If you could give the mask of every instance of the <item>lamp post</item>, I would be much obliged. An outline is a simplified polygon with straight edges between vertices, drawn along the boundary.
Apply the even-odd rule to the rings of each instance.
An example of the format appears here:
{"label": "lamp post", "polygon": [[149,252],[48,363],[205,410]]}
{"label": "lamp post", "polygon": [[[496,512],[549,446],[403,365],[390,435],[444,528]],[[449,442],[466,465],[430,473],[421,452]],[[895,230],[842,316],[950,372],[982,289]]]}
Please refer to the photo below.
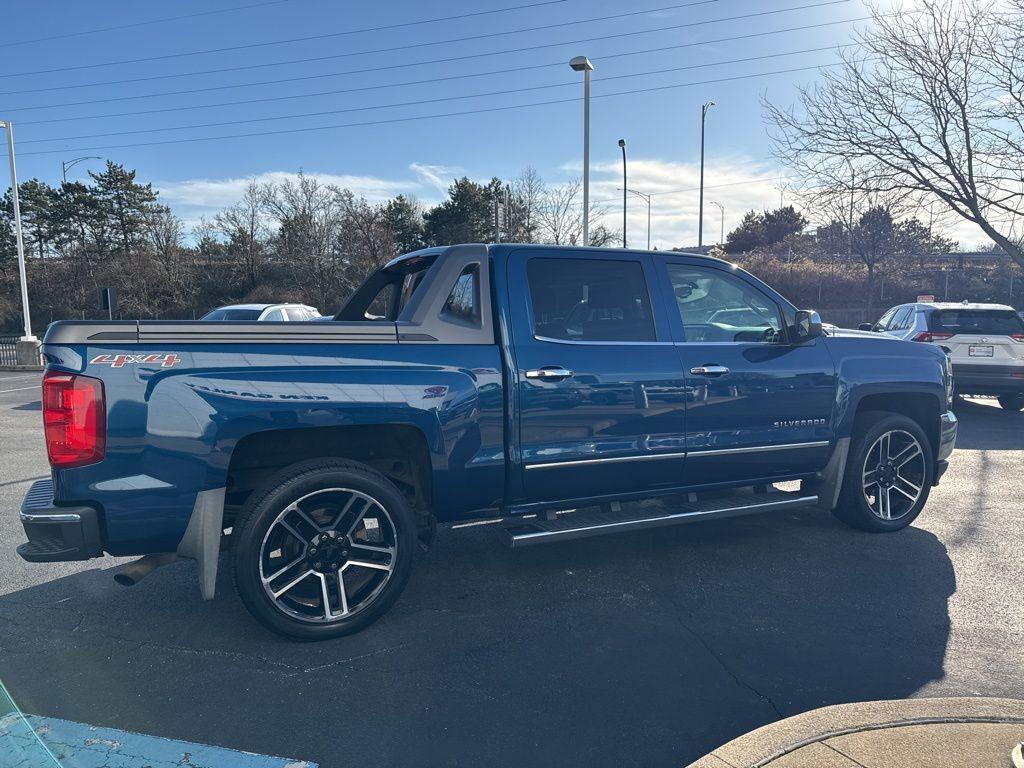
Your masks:
{"label": "lamp post", "polygon": [[710,101],[702,105],[701,110],[700,151],[699,221],[698,224],[698,250],[702,249],[703,227],[704,176],[705,138],[705,127],[706,117],[711,107],[715,106],[715,101]]}
{"label": "lamp post", "polygon": [[720,209],[721,221],[720,234],[719,245],[724,244],[724,206],[720,202],[714,201],[709,201],[709,204],[715,206]]}
{"label": "lamp post", "polygon": [[626,150],[626,143],[624,139],[618,139],[618,145],[622,151],[623,171],[623,228],[622,237],[623,249],[627,248],[627,173]]}
{"label": "lamp post", "polygon": [[85,156],[83,157],[76,158],[70,161],[62,161],[62,173],[63,183],[67,184],[66,171],[78,163],[86,160],[95,159],[103,159],[97,156]]}
{"label": "lamp post", "polygon": [[645,201],[647,206],[647,250],[650,250],[651,232],[651,194],[646,193],[631,189],[627,189],[628,192],[636,195]]}
{"label": "lamp post", "polygon": [[34,342],[35,338],[32,333],[28,295],[22,227],[20,212],[19,193],[16,169],[13,129],[11,122],[0,120],[0,128],[6,128],[11,182],[14,220],[21,295],[23,307],[23,318],[24,334],[22,341]]}
{"label": "lamp post", "polygon": [[584,73],[584,114],[583,137],[583,230],[582,234],[584,247],[589,245],[589,134],[590,112],[590,73],[594,70],[594,66],[586,56],[577,56],[569,61],[570,68],[575,71]]}

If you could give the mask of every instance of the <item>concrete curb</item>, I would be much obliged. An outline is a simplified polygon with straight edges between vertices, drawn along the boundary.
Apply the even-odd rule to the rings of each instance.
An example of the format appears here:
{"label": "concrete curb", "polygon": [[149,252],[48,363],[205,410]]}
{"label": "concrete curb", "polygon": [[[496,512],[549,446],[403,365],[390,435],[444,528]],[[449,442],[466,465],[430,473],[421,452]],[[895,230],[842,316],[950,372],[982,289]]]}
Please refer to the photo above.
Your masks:
{"label": "concrete curb", "polygon": [[39,366],[25,365],[24,366],[18,365],[4,365],[0,367],[0,372],[42,372],[45,368],[39,364]]}
{"label": "concrete curb", "polygon": [[[829,706],[775,722],[750,732],[720,747],[692,764],[688,768],[761,768],[773,763],[797,765],[804,761],[788,759],[800,750],[811,750],[829,740],[886,730],[926,726],[953,729],[966,725],[976,725],[980,728],[993,725],[1011,725],[1019,728],[1017,732],[1024,738],[1024,701],[1012,699],[972,697],[951,697],[868,702]],[[1009,763],[1010,743],[1003,753],[1003,766]],[[881,734],[873,734],[875,742]],[[896,761],[893,765],[908,764]]]}

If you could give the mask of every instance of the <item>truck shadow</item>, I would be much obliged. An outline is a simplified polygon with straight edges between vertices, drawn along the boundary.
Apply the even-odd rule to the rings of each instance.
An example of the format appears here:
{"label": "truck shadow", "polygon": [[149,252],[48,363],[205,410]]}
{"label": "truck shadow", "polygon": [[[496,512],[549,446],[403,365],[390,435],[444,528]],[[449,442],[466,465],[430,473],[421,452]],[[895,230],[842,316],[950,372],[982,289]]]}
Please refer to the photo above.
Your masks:
{"label": "truck shadow", "polygon": [[[25,710],[163,735],[318,760],[323,765],[369,762],[384,765],[681,765],[770,720],[832,703],[908,697],[941,678],[950,625],[947,603],[957,583],[944,545],[933,534],[915,527],[888,536],[848,530],[826,514],[803,512],[731,520],[512,551],[502,548],[498,531],[489,526],[442,533],[430,552],[421,557],[407,591],[388,615],[359,635],[314,645],[294,644],[265,632],[248,617],[231,589],[225,559],[215,601],[199,602],[192,563],[179,563],[158,571],[130,591],[112,584],[110,568],[84,571],[0,596],[0,674]],[[335,712],[329,727],[311,718],[324,711]]]}

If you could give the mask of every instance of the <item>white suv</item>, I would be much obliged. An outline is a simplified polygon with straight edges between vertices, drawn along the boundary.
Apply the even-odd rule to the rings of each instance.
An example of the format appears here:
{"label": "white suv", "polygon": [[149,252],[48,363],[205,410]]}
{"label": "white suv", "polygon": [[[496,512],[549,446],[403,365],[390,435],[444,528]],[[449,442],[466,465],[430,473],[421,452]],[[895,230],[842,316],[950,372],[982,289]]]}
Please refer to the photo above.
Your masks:
{"label": "white suv", "polygon": [[862,324],[861,328],[912,341],[936,343],[949,349],[953,367],[955,392],[962,395],[995,395],[1003,408],[1015,411],[1024,410],[1024,321],[1011,306],[997,304],[933,302],[906,304],[891,308],[875,324]]}

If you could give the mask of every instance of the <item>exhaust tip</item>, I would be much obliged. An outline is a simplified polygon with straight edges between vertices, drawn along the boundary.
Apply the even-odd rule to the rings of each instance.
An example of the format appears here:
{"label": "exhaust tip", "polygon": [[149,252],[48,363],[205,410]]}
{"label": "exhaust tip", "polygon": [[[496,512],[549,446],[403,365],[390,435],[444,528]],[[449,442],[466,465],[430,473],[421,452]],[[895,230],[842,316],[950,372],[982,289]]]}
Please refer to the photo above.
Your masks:
{"label": "exhaust tip", "polygon": [[138,580],[125,573],[116,573],[113,577],[115,582],[123,586],[128,587],[134,586]]}

